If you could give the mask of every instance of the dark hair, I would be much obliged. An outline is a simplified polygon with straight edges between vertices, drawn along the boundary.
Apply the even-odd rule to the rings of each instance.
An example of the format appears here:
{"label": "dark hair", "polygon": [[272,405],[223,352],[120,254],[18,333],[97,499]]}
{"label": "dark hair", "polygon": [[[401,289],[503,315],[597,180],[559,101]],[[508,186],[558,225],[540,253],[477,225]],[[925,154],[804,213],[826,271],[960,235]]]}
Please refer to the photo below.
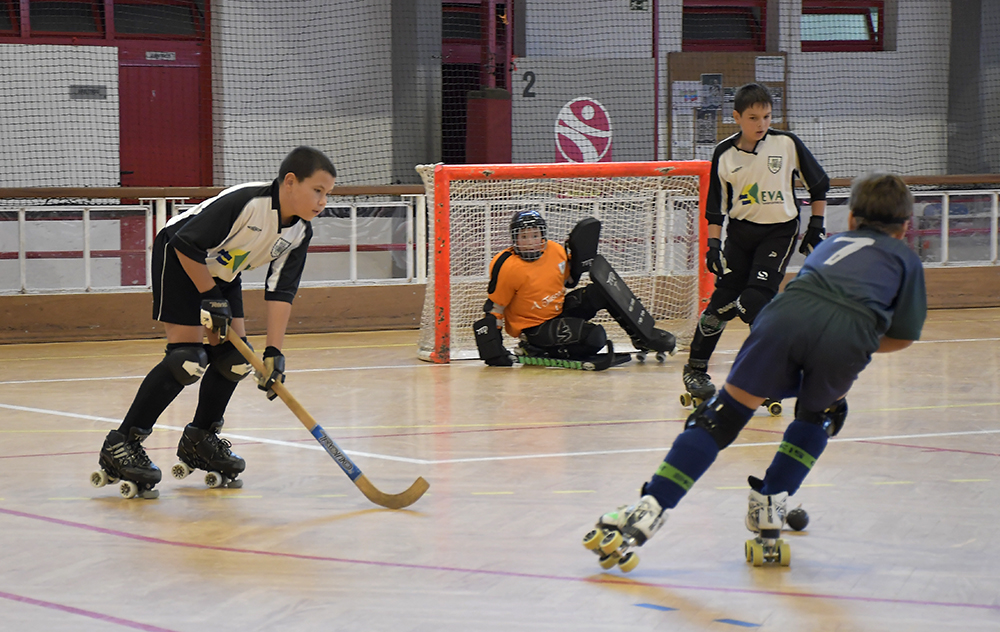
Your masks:
{"label": "dark hair", "polygon": [[912,215],[914,199],[907,186],[899,176],[883,172],[870,172],[855,179],[852,184],[849,205],[858,226],[889,233],[897,231]]}
{"label": "dark hair", "polygon": [[283,180],[288,173],[293,173],[300,182],[311,176],[317,171],[325,171],[336,177],[335,167],[328,157],[320,151],[311,147],[299,146],[291,151],[282,161],[279,172],[279,180]]}
{"label": "dark hair", "polygon": [[737,90],[734,98],[734,110],[742,115],[744,111],[756,104],[769,105],[773,107],[773,101],[770,93],[767,87],[762,84],[756,83],[750,83],[742,86]]}

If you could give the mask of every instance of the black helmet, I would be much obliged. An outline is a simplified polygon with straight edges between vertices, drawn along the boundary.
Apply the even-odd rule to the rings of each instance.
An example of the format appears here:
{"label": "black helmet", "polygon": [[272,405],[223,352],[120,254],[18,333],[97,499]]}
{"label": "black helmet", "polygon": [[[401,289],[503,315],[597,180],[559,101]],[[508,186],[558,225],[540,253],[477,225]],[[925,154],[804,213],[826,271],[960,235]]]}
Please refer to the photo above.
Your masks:
{"label": "black helmet", "polygon": [[[515,253],[523,259],[527,261],[533,261],[538,259],[543,253],[547,245],[546,234],[547,225],[545,220],[537,210],[528,210],[515,212],[510,223],[510,233],[513,246]],[[521,231],[530,228],[536,228],[540,230],[541,236],[541,247],[536,250],[523,250],[518,245],[518,236]]]}

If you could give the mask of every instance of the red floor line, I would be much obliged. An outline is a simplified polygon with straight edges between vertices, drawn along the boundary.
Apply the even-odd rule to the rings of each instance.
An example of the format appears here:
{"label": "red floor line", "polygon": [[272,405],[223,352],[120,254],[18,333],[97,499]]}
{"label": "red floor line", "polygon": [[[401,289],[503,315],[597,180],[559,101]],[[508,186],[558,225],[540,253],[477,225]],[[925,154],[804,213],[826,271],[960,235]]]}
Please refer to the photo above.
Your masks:
{"label": "red floor line", "polygon": [[1000,605],[868,597],[787,591],[732,588],[650,582],[605,576],[589,577],[577,577],[494,570],[388,562],[248,549],[175,541],[145,536],[44,516],[0,508],[0,514],[4,514],[148,543],[204,550],[316,561],[413,570],[459,573],[528,579],[605,584],[639,585],[674,590],[683,590],[741,594],[765,595],[888,604],[958,608],[1000,611]]}
{"label": "red floor line", "polygon": [[175,632],[168,629],[127,620],[97,612],[81,609],[52,602],[44,601],[0,591],[0,598],[8,600],[82,616],[101,621],[148,632]]}

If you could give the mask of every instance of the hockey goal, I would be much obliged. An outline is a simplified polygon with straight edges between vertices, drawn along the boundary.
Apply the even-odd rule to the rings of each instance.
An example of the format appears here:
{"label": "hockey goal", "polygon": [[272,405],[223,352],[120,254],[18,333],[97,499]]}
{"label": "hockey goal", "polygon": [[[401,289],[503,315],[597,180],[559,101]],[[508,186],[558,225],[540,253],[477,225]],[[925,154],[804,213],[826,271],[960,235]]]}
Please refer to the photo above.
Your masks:
{"label": "hockey goal", "polygon": [[[711,294],[712,283],[699,246],[705,235],[704,205],[707,194],[710,163],[703,161],[487,165],[418,165],[432,210],[428,225],[428,277],[418,345],[419,358],[439,363],[479,357],[471,324],[482,317],[492,256],[510,246],[509,223],[515,210],[538,209],[548,223],[547,238],[562,243],[578,221],[591,215],[603,222],[599,249],[656,320],[656,326],[674,333],[680,346],[689,344],[703,302]],[[603,323],[617,350],[633,349],[629,338],[603,310],[594,321]],[[506,347],[517,343],[506,337]],[[590,281],[585,274],[581,286]]]}

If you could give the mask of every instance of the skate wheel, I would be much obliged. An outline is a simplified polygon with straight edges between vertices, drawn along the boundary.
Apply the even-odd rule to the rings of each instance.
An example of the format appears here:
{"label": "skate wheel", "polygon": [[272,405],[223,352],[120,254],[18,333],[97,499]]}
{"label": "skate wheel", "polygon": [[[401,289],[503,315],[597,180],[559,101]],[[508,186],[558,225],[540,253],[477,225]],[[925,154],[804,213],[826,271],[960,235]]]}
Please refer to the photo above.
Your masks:
{"label": "skate wheel", "polygon": [[694,405],[694,401],[690,393],[682,393],[680,396],[680,402],[683,407],[690,407]]}
{"label": "skate wheel", "polygon": [[749,550],[747,561],[751,563],[756,567],[762,566],[765,560],[763,547],[761,543],[754,540],[747,541],[747,546]]}
{"label": "skate wheel", "polygon": [[751,541],[746,541],[745,544],[745,557],[747,562],[751,562],[752,560],[751,547],[750,548]]}
{"label": "skate wheel", "polygon": [[786,543],[781,543],[777,548],[777,560],[781,566],[790,566],[791,556],[790,545]]}
{"label": "skate wheel", "polygon": [[593,529],[583,537],[583,545],[586,549],[595,551],[599,549],[600,543],[604,536],[603,530],[597,529]]}
{"label": "skate wheel", "polygon": [[773,416],[780,416],[783,410],[781,402],[776,401],[772,401],[767,404],[767,409],[769,413]]}
{"label": "skate wheel", "polygon": [[614,567],[617,562],[617,555],[607,555],[600,558],[599,563],[602,569],[608,570]]}
{"label": "skate wheel", "polygon": [[106,486],[109,482],[109,478],[107,474],[104,470],[99,470],[92,473],[90,477],[90,481],[92,486],[96,488],[100,488]]}
{"label": "skate wheel", "polygon": [[208,472],[205,476],[204,480],[206,485],[211,488],[216,488],[220,487],[225,483],[224,479],[220,473],[216,472]]}
{"label": "skate wheel", "polygon": [[647,352],[643,350],[639,350],[638,352],[637,350],[636,357],[637,361],[641,363],[644,362],[647,356]]}
{"label": "skate wheel", "polygon": [[667,355],[666,353],[662,352],[657,352],[656,357],[656,358],[659,363],[663,363],[666,361]]}
{"label": "skate wheel", "polygon": [[183,479],[190,475],[194,470],[185,463],[183,462],[179,462],[173,466],[171,470],[173,477],[177,479]]}
{"label": "skate wheel", "polygon": [[129,499],[134,498],[138,493],[138,488],[137,484],[131,481],[122,481],[119,488],[119,492],[124,498]]}
{"label": "skate wheel", "polygon": [[633,552],[627,552],[618,562],[619,567],[622,572],[629,572],[635,568],[639,562],[639,556]]}
{"label": "skate wheel", "polygon": [[232,489],[237,489],[242,488],[243,484],[243,479],[234,479],[227,482],[226,487]]}
{"label": "skate wheel", "polygon": [[609,531],[601,541],[599,547],[602,552],[608,555],[617,550],[622,544],[624,540],[622,534],[618,531]]}

